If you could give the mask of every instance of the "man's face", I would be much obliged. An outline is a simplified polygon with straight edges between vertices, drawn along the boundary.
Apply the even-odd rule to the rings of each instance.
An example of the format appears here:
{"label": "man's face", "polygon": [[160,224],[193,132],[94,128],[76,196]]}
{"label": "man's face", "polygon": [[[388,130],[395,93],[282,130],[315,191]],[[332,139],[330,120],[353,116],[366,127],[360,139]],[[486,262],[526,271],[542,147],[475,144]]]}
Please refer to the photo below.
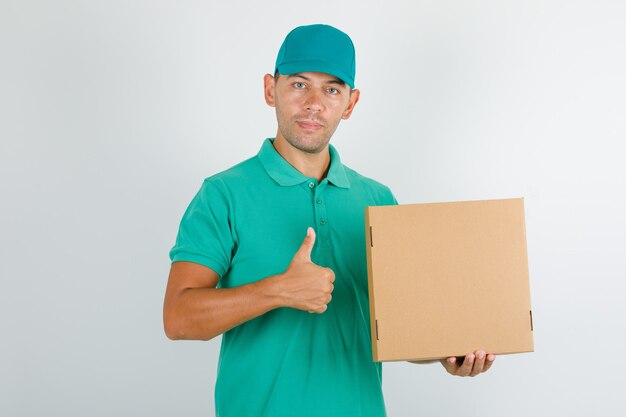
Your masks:
{"label": "man's face", "polygon": [[359,90],[351,90],[349,86],[337,78],[329,74],[314,72],[307,72],[288,75],[281,75],[275,78],[268,74],[265,78],[265,97],[268,104],[276,108],[278,127],[277,139],[284,139],[292,146],[304,152],[311,153],[318,153],[326,148],[341,119],[348,119],[359,97]]}

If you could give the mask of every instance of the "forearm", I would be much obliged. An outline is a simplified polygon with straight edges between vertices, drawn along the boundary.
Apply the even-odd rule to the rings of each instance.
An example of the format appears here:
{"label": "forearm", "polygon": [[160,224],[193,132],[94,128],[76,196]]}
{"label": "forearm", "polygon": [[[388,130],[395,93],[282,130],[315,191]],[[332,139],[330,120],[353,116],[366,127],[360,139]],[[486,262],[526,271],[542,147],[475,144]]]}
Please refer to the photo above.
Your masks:
{"label": "forearm", "polygon": [[234,288],[187,288],[168,298],[164,307],[164,320],[166,333],[169,338],[175,340],[208,340],[238,325],[255,318],[271,310],[282,306],[280,297],[276,292],[275,277],[268,278],[246,285]]}
{"label": "forearm", "polygon": [[208,267],[191,262],[180,261],[172,264],[165,297],[163,316],[166,335],[171,339],[208,340],[241,324],[277,308],[286,307],[321,314],[326,311],[327,305],[332,299],[334,272],[328,268],[319,266],[311,262],[310,254],[315,242],[315,234],[313,228],[308,228],[306,237],[285,272],[262,279],[250,284],[234,288],[216,288],[220,278],[218,274]]}

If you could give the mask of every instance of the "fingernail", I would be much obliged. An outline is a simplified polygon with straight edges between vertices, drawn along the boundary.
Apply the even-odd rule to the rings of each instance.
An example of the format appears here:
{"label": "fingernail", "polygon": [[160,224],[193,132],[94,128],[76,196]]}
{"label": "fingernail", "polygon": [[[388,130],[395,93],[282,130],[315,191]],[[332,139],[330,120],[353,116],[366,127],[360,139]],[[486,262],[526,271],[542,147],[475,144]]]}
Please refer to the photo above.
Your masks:
{"label": "fingernail", "polygon": [[495,355],[491,354],[490,353],[487,357],[487,360],[492,361],[496,360],[495,359]]}
{"label": "fingernail", "polygon": [[473,363],[475,358],[474,355],[469,355],[469,359],[468,357],[470,363]]}
{"label": "fingernail", "polygon": [[477,357],[480,361],[481,360],[483,359],[485,355],[484,352],[481,351],[477,353]]}
{"label": "fingernail", "polygon": [[456,358],[454,357],[449,357],[447,360],[447,362],[452,364],[452,363],[456,362]]}

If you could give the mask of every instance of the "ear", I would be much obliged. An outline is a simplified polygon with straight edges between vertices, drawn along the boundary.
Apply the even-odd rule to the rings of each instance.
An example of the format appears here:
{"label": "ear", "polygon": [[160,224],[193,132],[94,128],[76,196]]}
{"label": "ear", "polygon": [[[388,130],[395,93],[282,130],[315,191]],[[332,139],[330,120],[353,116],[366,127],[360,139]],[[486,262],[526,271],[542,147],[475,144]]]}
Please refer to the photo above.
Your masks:
{"label": "ear", "polygon": [[268,73],[264,77],[264,95],[266,103],[271,107],[275,107],[275,88],[276,80],[273,76]]}
{"label": "ear", "polygon": [[356,104],[359,100],[360,95],[360,91],[357,89],[352,89],[348,104],[342,115],[342,119],[346,120],[350,117],[353,110]]}

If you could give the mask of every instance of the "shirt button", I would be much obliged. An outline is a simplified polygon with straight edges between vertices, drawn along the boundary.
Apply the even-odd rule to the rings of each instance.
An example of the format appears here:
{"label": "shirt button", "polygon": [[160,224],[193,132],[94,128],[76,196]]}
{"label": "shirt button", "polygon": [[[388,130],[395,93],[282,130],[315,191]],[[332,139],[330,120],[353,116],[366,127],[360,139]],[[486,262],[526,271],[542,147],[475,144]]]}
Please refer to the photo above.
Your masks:
{"label": "shirt button", "polygon": [[317,198],[316,201],[317,204],[321,204],[322,203],[322,199],[321,198]]}
{"label": "shirt button", "polygon": [[310,181],[308,185],[309,187],[309,188],[313,189],[315,187],[315,183],[311,182]]}
{"label": "shirt button", "polygon": [[325,219],[321,219],[320,221],[320,225],[324,226],[327,223]]}

